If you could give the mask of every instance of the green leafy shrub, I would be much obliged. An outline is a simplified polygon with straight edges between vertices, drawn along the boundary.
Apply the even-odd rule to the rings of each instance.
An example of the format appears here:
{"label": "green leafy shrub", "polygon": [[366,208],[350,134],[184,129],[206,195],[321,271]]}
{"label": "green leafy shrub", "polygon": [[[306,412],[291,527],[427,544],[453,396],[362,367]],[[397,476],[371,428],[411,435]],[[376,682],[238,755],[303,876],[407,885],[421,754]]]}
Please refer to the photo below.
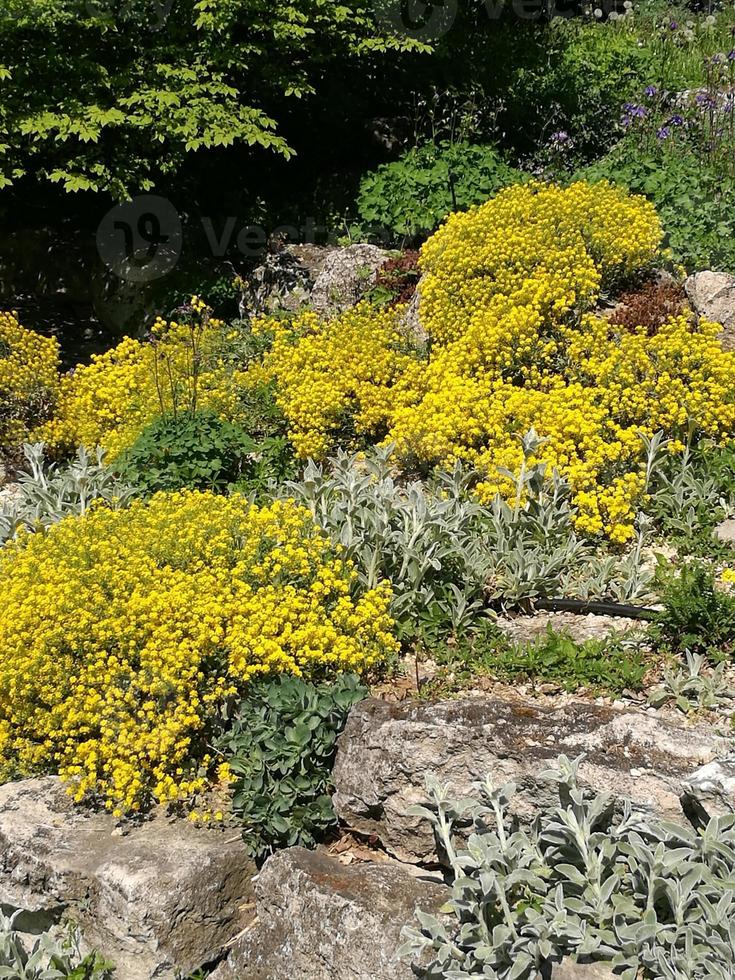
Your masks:
{"label": "green leafy shrub", "polygon": [[358,210],[362,220],[389,229],[396,237],[425,235],[435,229],[450,212],[467,209],[486,200],[507,185],[522,179],[522,174],[504,162],[495,147],[458,143],[443,142],[438,145],[431,143],[409,150],[399,160],[383,165],[362,178],[358,200]]}
{"label": "green leafy shrub", "polygon": [[[735,814],[712,818],[700,832],[633,811],[627,803],[620,814],[605,796],[582,791],[576,779],[580,761],[560,756],[556,768],[543,774],[558,785],[559,806],[540,814],[527,831],[515,829],[509,806],[516,786],[494,787],[489,777],[474,798],[455,800],[434,781],[427,781],[430,803],[412,810],[433,823],[439,855],[443,855],[453,879],[452,896],[444,909],[454,917],[453,923],[419,911],[419,929],[405,929],[404,956],[413,958],[414,973],[424,980],[485,977],[501,980],[524,980],[549,975],[554,963],[565,957],[607,962],[623,980],[645,977],[666,980],[729,980],[735,973],[732,921],[735,904],[731,883],[735,870]],[[469,837],[456,831],[470,823]]]}
{"label": "green leafy shrub", "polygon": [[580,643],[564,632],[559,633],[549,626],[546,633],[533,643],[512,645],[499,651],[490,667],[499,678],[512,681],[522,677],[555,682],[569,692],[583,687],[611,694],[619,694],[627,689],[640,690],[648,666],[638,644],[615,636],[602,639],[593,639]]}
{"label": "green leafy shrub", "polygon": [[642,146],[631,137],[627,137],[604,157],[578,174],[590,180],[607,179],[635,193],[644,194],[653,202],[661,219],[674,261],[683,265],[689,272],[708,268],[735,271],[735,177],[726,173],[718,166],[711,166],[699,155],[685,148],[675,152],[656,142]]}
{"label": "green leafy shrub", "polygon": [[70,935],[67,941],[59,941],[48,933],[43,933],[35,939],[30,947],[20,936],[16,923],[20,910],[8,918],[0,910],[0,977],[10,980],[109,980],[113,975],[112,964],[105,962],[96,952],[83,957],[79,950],[78,936],[74,933]]}
{"label": "green leafy shrub", "polygon": [[526,643],[513,643],[496,627],[490,626],[475,637],[459,638],[455,645],[431,651],[432,656],[440,666],[440,671],[424,690],[425,695],[442,694],[477,684],[478,678],[489,677],[512,683],[521,680],[536,682],[553,682],[566,691],[575,691],[584,688],[593,692],[617,696],[627,689],[641,690],[648,665],[639,640],[616,635],[580,643],[564,632],[557,632],[549,625],[545,634],[534,641]]}
{"label": "green leafy shrub", "polygon": [[238,426],[220,418],[212,412],[201,410],[168,413],[159,417],[144,429],[129,450],[124,453],[118,466],[120,473],[147,494],[162,490],[172,491],[182,489],[223,489],[241,479],[247,472],[250,458],[256,453],[256,443]]}
{"label": "green leafy shrub", "polygon": [[331,802],[331,772],[336,751],[336,741],[344,726],[350,708],[368,694],[355,675],[342,675],[331,683],[314,684],[295,677],[286,676],[253,684],[246,699],[240,703],[219,745],[236,778],[233,788],[233,812],[244,824],[244,839],[254,854],[261,859],[276,848],[297,845],[313,847],[336,822]]}
{"label": "green leafy shrub", "polygon": [[732,655],[735,645],[735,596],[716,588],[715,572],[713,568],[701,562],[693,562],[683,566],[679,575],[670,579],[665,588],[662,597],[663,608],[657,616],[656,625],[659,640],[675,651],[689,651],[693,653],[703,653],[716,660]]}
{"label": "green leafy shrub", "polygon": [[293,152],[266,106],[284,115],[292,98],[313,95],[330,67],[350,65],[356,74],[369,55],[425,46],[379,29],[373,10],[361,2],[305,4],[294,0],[265,5],[256,0],[232,0],[226,4],[205,0],[184,4],[136,2],[116,4],[70,0],[6,0],[0,11],[0,44],[4,57],[0,70],[0,189],[26,176],[62,186],[65,190],[107,192],[122,200],[136,191],[148,191],[163,175],[171,182],[189,154],[232,146],[258,146],[289,158]]}
{"label": "green leafy shrub", "polygon": [[0,544],[14,536],[20,528],[32,531],[46,528],[70,515],[85,513],[93,502],[100,501],[113,508],[124,506],[135,494],[134,488],[120,480],[112,469],[104,463],[104,452],[98,448],[92,457],[82,446],[78,451],[75,459],[64,465],[46,462],[44,443],[22,445],[27,468],[19,473],[17,492],[0,500]]}

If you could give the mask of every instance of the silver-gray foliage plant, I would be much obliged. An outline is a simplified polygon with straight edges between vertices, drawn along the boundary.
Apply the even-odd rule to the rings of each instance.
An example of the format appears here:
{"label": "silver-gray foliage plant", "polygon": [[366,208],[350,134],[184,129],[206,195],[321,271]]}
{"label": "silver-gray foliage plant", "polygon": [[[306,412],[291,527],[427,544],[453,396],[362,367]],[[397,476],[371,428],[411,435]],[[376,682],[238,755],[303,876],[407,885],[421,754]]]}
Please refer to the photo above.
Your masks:
{"label": "silver-gray foliage plant", "polygon": [[580,761],[560,756],[556,768],[544,774],[558,784],[559,807],[536,818],[528,831],[516,829],[508,811],[515,789],[512,783],[499,788],[487,780],[476,798],[455,800],[436,781],[427,780],[430,805],[412,810],[433,823],[438,848],[452,872],[452,895],[439,917],[418,912],[419,928],[404,929],[403,955],[413,960],[416,974],[426,980],[530,980],[562,958],[608,962],[624,980],[642,977],[669,980],[731,980],[735,973],[735,814],[715,817],[701,831],[637,814],[628,804],[616,809],[606,797],[581,791],[576,777]]}
{"label": "silver-gray foliage plant", "polygon": [[83,977],[89,980],[105,980],[112,976],[110,966],[93,953],[85,957],[80,953],[78,933],[71,931],[67,937],[58,939],[46,931],[32,940],[23,940],[16,926],[20,910],[9,917],[0,912],[0,980],[61,980],[72,977]]}
{"label": "silver-gray foliage plant", "polygon": [[85,513],[94,501],[101,500],[111,507],[125,506],[135,494],[135,489],[120,480],[111,468],[105,464],[103,451],[98,447],[92,455],[81,446],[72,462],[62,465],[45,462],[45,444],[37,443],[22,446],[28,468],[19,474],[17,486],[12,493],[0,494],[0,545],[14,536],[22,528],[32,531],[42,530],[70,515]]}
{"label": "silver-gray foliage plant", "polygon": [[714,710],[721,709],[735,700],[735,692],[727,672],[728,666],[724,661],[711,669],[705,656],[687,651],[685,666],[677,670],[665,667],[662,683],[651,691],[648,698],[651,705],[658,706],[671,702],[682,712],[687,713],[701,709],[706,710]]}
{"label": "silver-gray foliage plant", "polygon": [[610,598],[623,601],[646,595],[653,574],[642,565],[640,540],[623,556],[606,553],[602,547],[577,535],[568,485],[556,471],[549,473],[544,465],[526,463],[542,442],[533,430],[521,439],[525,462],[519,475],[504,473],[515,481],[515,499],[508,502],[497,495],[489,505],[481,505],[471,492],[477,475],[459,464],[430,482],[400,482],[389,446],[364,456],[341,452],[325,465],[308,462],[301,480],[287,483],[279,492],[309,507],[317,523],[325,528],[355,562],[365,586],[372,587],[381,579],[390,578],[395,591],[394,612],[398,619],[419,613],[436,602],[444,607],[454,629],[459,631],[475,618],[486,599],[515,603],[542,597]]}

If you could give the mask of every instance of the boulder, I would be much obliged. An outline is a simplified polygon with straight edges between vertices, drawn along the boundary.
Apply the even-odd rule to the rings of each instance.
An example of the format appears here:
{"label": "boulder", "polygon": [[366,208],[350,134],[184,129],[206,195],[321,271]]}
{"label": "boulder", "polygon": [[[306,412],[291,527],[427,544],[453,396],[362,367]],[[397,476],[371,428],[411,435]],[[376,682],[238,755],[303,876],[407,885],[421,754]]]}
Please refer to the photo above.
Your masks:
{"label": "boulder", "polygon": [[551,980],[615,980],[616,975],[609,964],[601,962],[587,963],[579,963],[569,959],[565,959],[553,968],[551,974]]}
{"label": "boulder", "polygon": [[412,805],[425,801],[425,776],[434,776],[458,796],[467,796],[488,774],[496,784],[514,781],[519,789],[512,805],[514,815],[522,823],[558,802],[554,784],[540,775],[563,753],[570,757],[586,756],[579,770],[580,784],[618,799],[629,798],[643,811],[670,819],[682,820],[681,797],[685,778],[698,766],[728,756],[729,743],[706,726],[681,728],[656,715],[573,700],[559,706],[486,697],[434,703],[388,703],[370,698],[353,708],[340,740],[333,777],[335,786],[334,806],[341,821],[356,832],[377,837],[389,852],[404,861],[419,863],[436,861],[432,831],[427,822],[407,812]]}
{"label": "boulder", "polygon": [[323,268],[316,278],[309,300],[310,305],[318,312],[325,314],[340,313],[355,305],[375,283],[378,270],[390,256],[389,252],[376,246],[368,244],[356,244],[330,251],[326,258]]}
{"label": "boulder", "polygon": [[628,633],[639,631],[644,627],[641,621],[618,616],[612,616],[538,610],[530,614],[498,616],[497,625],[500,631],[513,642],[520,643],[533,642],[545,637],[549,628],[569,636],[579,644],[590,640],[603,639],[613,634]]}
{"label": "boulder", "polygon": [[730,544],[735,544],[735,519],[730,518],[723,521],[715,527],[715,536],[721,541]]}
{"label": "boulder", "polygon": [[215,971],[209,980],[390,980],[410,980],[414,975],[409,964],[398,956],[403,926],[415,924],[415,913],[418,908],[435,914],[450,894],[445,885],[415,877],[397,862],[361,862],[344,865],[328,854],[295,847],[276,853],[267,860],[256,882],[258,921],[233,943],[229,956]]}
{"label": "boulder", "polygon": [[375,283],[378,270],[390,256],[389,252],[371,244],[355,244],[343,248],[307,244],[303,245],[288,245],[266,255],[261,265],[256,268],[250,277],[240,305],[241,315],[269,313],[279,309],[294,312],[304,306],[309,306],[322,315],[331,315],[340,313],[356,304]]}
{"label": "boulder", "polygon": [[420,304],[421,288],[423,277],[419,281],[408,305],[399,322],[399,327],[408,340],[421,346],[425,346],[429,338],[428,333],[421,322],[420,315]]}
{"label": "boulder", "polygon": [[316,280],[323,269],[331,248],[317,245],[287,245],[276,251],[267,253],[263,261],[250,276],[240,303],[240,315],[271,313],[278,309],[294,312],[307,303]]}
{"label": "boulder", "polygon": [[735,277],[724,272],[702,271],[689,276],[683,285],[691,305],[696,315],[723,325],[723,331],[721,337],[723,347],[728,350],[735,350]]}
{"label": "boulder", "polygon": [[697,769],[686,778],[683,784],[683,804],[687,810],[691,809],[692,817],[701,823],[706,823],[710,818],[735,813],[735,758],[731,757],[710,763]]}
{"label": "boulder", "polygon": [[67,918],[79,924],[86,947],[97,949],[116,965],[116,975],[123,980],[173,980],[180,975],[185,976],[222,955],[225,945],[252,920],[247,906],[253,893],[252,878],[256,870],[240,841],[225,840],[219,832],[197,829],[187,820],[170,820],[162,813],[121,835],[114,818],[104,813],[93,813],[74,805],[57,778],[50,777],[0,785],[0,906],[23,910],[27,930]]}

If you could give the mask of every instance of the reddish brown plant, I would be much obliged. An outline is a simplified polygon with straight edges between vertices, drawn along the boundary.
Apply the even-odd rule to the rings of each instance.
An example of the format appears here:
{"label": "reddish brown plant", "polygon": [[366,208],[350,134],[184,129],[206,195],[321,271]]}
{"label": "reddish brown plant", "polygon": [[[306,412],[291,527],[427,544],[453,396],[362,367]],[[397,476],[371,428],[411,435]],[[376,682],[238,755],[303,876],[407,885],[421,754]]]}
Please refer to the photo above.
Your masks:
{"label": "reddish brown plant", "polygon": [[639,288],[621,295],[617,306],[610,316],[610,322],[630,331],[642,326],[651,337],[669,318],[680,315],[685,309],[685,295],[683,289],[675,283],[666,283],[648,282]]}
{"label": "reddish brown plant", "polygon": [[376,287],[381,287],[388,290],[393,294],[389,304],[391,306],[408,303],[414,295],[420,276],[420,272],[418,266],[419,252],[415,250],[406,250],[396,257],[386,261],[379,270],[376,281]]}

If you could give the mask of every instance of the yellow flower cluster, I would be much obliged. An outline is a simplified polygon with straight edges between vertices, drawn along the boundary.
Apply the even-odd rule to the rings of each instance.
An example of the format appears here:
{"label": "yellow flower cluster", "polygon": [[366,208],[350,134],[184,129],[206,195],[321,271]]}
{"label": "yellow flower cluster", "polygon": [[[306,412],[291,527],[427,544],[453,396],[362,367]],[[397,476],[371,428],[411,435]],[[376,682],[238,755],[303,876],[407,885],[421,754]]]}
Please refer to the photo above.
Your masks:
{"label": "yellow flower cluster", "polygon": [[59,389],[59,348],[55,339],[44,337],[21,326],[15,313],[0,312],[0,447],[14,448],[28,437],[29,429],[43,421],[53,408]]}
{"label": "yellow flower cluster", "polygon": [[89,447],[102,446],[111,462],[132,445],[142,430],[157,416],[173,409],[206,408],[231,421],[237,421],[240,414],[239,382],[245,372],[234,367],[227,356],[225,339],[226,333],[223,323],[208,316],[210,312],[202,300],[195,296],[191,300],[194,322],[165,321],[159,317],[154,324],[152,343],[127,337],[114,348],[94,357],[89,365],[80,366],[62,378],[56,416],[36,434],[52,446],[69,448],[81,445]]}
{"label": "yellow flower cluster", "polygon": [[403,350],[407,343],[398,330],[394,311],[381,311],[362,303],[336,320],[322,320],[314,312],[304,312],[291,321],[262,321],[255,325],[255,331],[272,331],[273,343],[261,366],[251,369],[250,382],[277,379],[277,402],[290,422],[290,437],[295,450],[301,458],[322,456],[335,441],[346,441],[353,433],[372,434],[383,432],[402,391],[413,394],[411,379],[416,376],[416,358]]}
{"label": "yellow flower cluster", "polygon": [[[661,239],[661,227],[653,207],[642,198],[629,196],[606,183],[590,184],[581,181],[564,190],[552,184],[531,183],[508,188],[494,199],[469,212],[452,215],[422,249],[420,265],[425,274],[422,284],[422,323],[434,339],[443,343],[462,339],[471,331],[494,352],[496,338],[485,338],[483,321],[491,310],[504,316],[515,310],[531,310],[541,317],[547,327],[568,315],[593,306],[601,290],[653,260]],[[502,343],[512,351],[513,337],[502,337]],[[503,297],[498,305],[491,301]]]}
{"label": "yellow flower cluster", "polygon": [[428,359],[401,347],[396,321],[365,306],[325,324],[310,314],[304,330],[278,336],[265,368],[277,381],[279,402],[290,423],[294,444],[301,454],[322,455],[351,424],[358,433],[378,434],[396,445],[399,456],[409,463],[448,465],[461,458],[475,464],[485,477],[478,490],[482,499],[507,490],[508,482],[498,475],[498,466],[517,472],[521,461],[520,436],[533,426],[545,440],[538,457],[567,477],[574,491],[580,529],[622,543],[632,536],[634,514],[644,491],[642,434],[664,429],[673,438],[689,426],[716,438],[729,437],[735,425],[735,355],[723,352],[715,325],[701,321],[696,327],[684,317],[673,318],[655,334],[618,329],[590,312],[603,291],[655,262],[662,232],[652,205],[606,184],[577,183],[566,189],[533,183],[511,187],[478,209],[452,216],[422,248],[421,322],[432,340]]}
{"label": "yellow flower cluster", "polygon": [[388,584],[353,598],[354,569],[332,548],[307,511],[288,500],[259,508],[240,496],[222,497],[207,493],[161,494],[117,512],[98,507],[83,517],[67,518],[44,535],[28,535],[0,550],[0,650],[0,778],[54,768],[72,785],[76,799],[95,794],[117,813],[136,810],[152,801],[180,800],[204,787],[215,766],[205,750],[208,718],[254,676],[275,672],[361,671],[396,648],[389,611],[390,591]]}

